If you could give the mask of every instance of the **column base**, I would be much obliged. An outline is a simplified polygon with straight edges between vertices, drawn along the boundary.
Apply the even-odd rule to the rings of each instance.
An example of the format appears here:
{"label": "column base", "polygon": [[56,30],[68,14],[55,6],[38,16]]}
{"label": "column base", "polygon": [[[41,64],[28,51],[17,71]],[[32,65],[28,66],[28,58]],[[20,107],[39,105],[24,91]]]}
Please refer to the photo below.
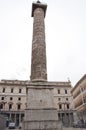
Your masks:
{"label": "column base", "polygon": [[37,110],[39,109],[33,109],[35,110],[31,109],[30,110],[26,110],[25,113],[26,117],[25,115],[25,120],[23,126],[23,130],[58,130],[56,129],[61,130],[61,122],[58,122],[58,118],[57,113],[55,109],[41,109]]}

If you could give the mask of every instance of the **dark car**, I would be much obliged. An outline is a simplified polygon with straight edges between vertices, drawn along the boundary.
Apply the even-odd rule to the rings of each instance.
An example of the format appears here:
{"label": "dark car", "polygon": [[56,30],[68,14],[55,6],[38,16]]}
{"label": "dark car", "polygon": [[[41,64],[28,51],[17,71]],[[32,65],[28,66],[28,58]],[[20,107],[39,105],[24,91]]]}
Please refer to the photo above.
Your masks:
{"label": "dark car", "polygon": [[84,122],[80,121],[76,122],[73,122],[73,127],[78,128],[86,128],[86,124]]}

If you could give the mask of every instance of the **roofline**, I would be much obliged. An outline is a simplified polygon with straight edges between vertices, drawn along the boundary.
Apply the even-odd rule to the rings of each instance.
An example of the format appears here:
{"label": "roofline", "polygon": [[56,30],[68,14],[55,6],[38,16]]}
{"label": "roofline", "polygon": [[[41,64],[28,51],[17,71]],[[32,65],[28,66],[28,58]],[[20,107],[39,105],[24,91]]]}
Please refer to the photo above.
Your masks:
{"label": "roofline", "polygon": [[73,92],[82,81],[86,78],[86,74],[84,74],[84,75],[75,85],[72,89],[71,92]]}
{"label": "roofline", "polygon": [[[10,85],[18,85],[27,86],[31,84],[40,84],[41,82],[40,81],[36,82],[32,82],[29,80],[8,80],[4,79],[0,81],[0,85],[7,85],[5,84]],[[52,86],[61,87],[72,87],[71,84],[71,82],[67,81],[66,82],[56,81],[58,82],[54,81],[56,82],[52,81],[45,81],[47,82],[43,82],[43,84]]]}

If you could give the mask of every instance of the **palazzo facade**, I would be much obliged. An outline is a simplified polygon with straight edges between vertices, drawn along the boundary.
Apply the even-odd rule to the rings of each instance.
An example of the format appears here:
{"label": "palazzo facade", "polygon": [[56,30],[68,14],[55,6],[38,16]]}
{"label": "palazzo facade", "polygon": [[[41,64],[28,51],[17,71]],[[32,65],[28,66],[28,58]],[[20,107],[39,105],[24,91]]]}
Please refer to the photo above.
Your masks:
{"label": "palazzo facade", "polygon": [[[29,81],[10,80],[1,80],[0,83],[0,113],[6,116],[8,122],[10,121],[15,122],[17,126],[18,126],[20,122],[23,122],[25,113],[26,105],[27,107],[26,96],[26,89],[28,85]],[[68,122],[70,122],[70,125],[73,120],[73,112],[72,97],[70,92],[72,87],[71,88],[71,83],[69,82],[48,82],[49,85],[54,88],[53,91],[54,108],[58,109],[57,110],[57,112],[58,120],[62,120],[62,122],[66,125],[68,125]],[[64,119],[66,118],[67,120]]]}
{"label": "palazzo facade", "polygon": [[77,118],[76,116],[78,122],[78,120],[86,120],[86,73],[76,84],[74,87],[75,88],[72,88],[71,92],[73,96],[73,101],[74,107],[76,114]]}
{"label": "palazzo facade", "polygon": [[26,107],[26,87],[27,81],[10,80],[9,80],[1,80],[0,83],[0,113],[6,116],[7,120],[8,123],[7,122],[7,125],[10,121],[15,122],[17,126],[18,126],[21,121],[22,123],[22,121],[24,117],[24,111]]}

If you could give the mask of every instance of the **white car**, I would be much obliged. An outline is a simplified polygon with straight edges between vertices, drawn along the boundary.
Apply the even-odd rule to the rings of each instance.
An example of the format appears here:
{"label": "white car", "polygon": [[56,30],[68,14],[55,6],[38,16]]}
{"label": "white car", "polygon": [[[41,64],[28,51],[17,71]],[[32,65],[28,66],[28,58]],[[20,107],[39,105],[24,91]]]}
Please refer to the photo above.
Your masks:
{"label": "white car", "polygon": [[15,129],[16,127],[16,126],[14,122],[10,122],[8,128],[11,129]]}

